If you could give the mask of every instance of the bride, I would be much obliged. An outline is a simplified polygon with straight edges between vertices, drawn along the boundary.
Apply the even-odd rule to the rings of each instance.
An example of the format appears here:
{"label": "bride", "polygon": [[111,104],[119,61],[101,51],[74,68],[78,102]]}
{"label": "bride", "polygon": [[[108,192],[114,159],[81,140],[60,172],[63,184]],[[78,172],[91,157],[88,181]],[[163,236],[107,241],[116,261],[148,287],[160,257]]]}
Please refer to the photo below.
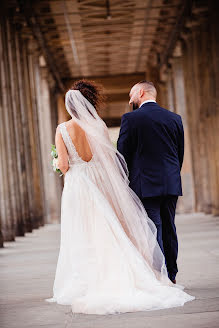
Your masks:
{"label": "bride", "polygon": [[56,143],[59,167],[64,174],[64,185],[61,202],[61,233],[60,248],[53,289],[53,297],[46,300],[64,305],[70,305],[73,313],[102,314],[111,314],[136,311],[155,310],[180,306],[196,298],[183,291],[184,287],[173,283],[169,280],[164,256],[156,239],[156,227],[152,220],[148,217],[142,204],[138,197],[129,187],[128,173],[126,163],[123,157],[115,148],[110,141],[106,125],[97,113],[96,109],[100,95],[96,86],[88,81],[81,81],[64,95],[66,108],[72,119],[58,125],[56,133]]}

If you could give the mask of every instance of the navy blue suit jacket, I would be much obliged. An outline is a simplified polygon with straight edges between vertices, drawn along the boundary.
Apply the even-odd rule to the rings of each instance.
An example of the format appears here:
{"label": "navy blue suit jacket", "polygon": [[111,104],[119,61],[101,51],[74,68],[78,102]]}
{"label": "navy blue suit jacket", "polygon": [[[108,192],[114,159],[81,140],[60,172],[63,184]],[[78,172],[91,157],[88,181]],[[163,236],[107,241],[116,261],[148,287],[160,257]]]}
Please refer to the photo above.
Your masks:
{"label": "navy blue suit jacket", "polygon": [[181,116],[166,109],[161,107],[157,103],[149,102],[144,104],[135,111],[124,114],[122,118],[119,138],[117,144],[119,152],[122,153],[128,165],[129,173],[130,186],[140,198],[164,195],[182,195],[182,189],[180,172],[182,165],[184,153],[184,131]]}

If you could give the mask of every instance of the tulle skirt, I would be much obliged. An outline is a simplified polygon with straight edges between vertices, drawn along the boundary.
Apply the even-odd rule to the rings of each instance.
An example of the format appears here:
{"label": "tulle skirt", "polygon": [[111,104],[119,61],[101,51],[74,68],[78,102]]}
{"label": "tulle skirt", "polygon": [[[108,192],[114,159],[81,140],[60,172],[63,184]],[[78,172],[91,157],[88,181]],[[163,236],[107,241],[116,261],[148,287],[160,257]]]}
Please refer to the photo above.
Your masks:
{"label": "tulle skirt", "polygon": [[170,280],[166,283],[161,283],[156,277],[153,271],[126,234],[111,205],[101,188],[105,178],[95,165],[85,163],[72,166],[65,175],[65,182],[62,195],[61,210],[61,236],[60,247],[53,289],[53,297],[46,300],[64,305],[70,305],[74,313],[101,314],[110,314],[139,311],[155,310],[181,306],[196,298],[183,291],[184,287],[172,284]]}

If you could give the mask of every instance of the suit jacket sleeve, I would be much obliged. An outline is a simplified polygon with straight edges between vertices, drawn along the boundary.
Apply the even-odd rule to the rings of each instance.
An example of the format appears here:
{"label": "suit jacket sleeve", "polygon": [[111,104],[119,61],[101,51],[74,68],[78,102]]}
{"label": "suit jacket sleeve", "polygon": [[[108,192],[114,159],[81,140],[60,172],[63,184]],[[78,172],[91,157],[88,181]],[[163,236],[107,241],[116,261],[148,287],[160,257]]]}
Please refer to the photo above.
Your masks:
{"label": "suit jacket sleeve", "polygon": [[130,130],[128,118],[127,119],[126,115],[123,115],[121,120],[121,124],[119,137],[117,143],[117,148],[119,152],[123,155],[129,168],[129,167],[131,160],[131,145]]}
{"label": "suit jacket sleeve", "polygon": [[180,166],[180,170],[182,167],[184,155],[184,130],[182,120],[180,116],[179,130],[178,145],[178,155]]}

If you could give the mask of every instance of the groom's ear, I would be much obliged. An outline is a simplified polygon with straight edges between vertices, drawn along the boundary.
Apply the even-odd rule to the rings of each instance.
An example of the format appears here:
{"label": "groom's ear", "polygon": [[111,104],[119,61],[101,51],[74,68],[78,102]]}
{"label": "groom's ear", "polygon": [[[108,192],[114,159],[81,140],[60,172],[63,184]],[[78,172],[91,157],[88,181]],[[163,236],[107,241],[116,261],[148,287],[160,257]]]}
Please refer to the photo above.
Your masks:
{"label": "groom's ear", "polygon": [[140,89],[139,95],[141,96],[139,97],[143,97],[144,93],[144,89]]}

